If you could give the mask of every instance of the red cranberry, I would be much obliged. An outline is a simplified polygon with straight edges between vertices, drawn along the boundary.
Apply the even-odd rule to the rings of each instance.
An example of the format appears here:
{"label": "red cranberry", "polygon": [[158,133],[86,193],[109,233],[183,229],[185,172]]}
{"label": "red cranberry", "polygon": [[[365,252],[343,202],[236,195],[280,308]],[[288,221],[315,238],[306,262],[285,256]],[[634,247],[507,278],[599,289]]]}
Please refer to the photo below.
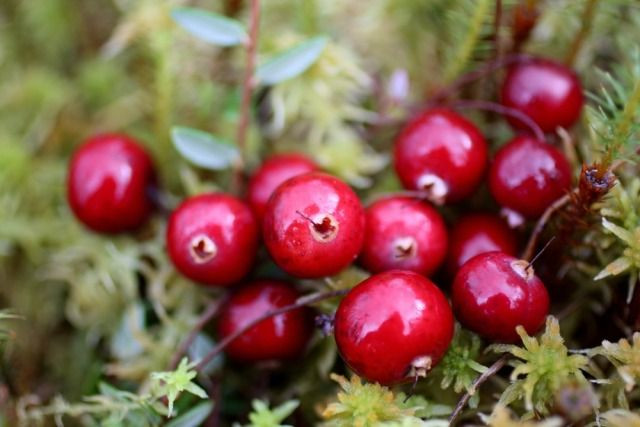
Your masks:
{"label": "red cranberry", "polygon": [[527,261],[521,260],[500,252],[488,252],[476,256],[465,263],[458,272],[452,286],[452,300],[457,319],[467,328],[492,341],[511,343],[520,341],[515,329],[520,324],[531,335],[536,333],[543,324],[548,313],[549,303],[549,296],[543,283],[534,273],[533,269]]}
{"label": "red cranberry", "polygon": [[314,162],[302,155],[298,154],[285,154],[281,155],[276,155],[266,160],[254,173],[249,181],[247,198],[249,203],[257,218],[261,220],[264,215],[265,207],[269,198],[278,186],[290,178],[305,173],[315,171],[318,169]]}
{"label": "red cranberry", "polygon": [[365,239],[361,256],[361,261],[365,268],[374,273],[394,269],[401,269],[413,271],[427,276],[433,273],[445,259],[447,248],[447,232],[445,224],[439,213],[429,205],[418,200],[404,197],[391,197],[374,202],[366,211],[366,220]]}
{"label": "red cranberry", "polygon": [[549,205],[562,196],[570,189],[571,181],[571,169],[569,163],[560,151],[548,144],[527,136],[517,136],[505,145],[497,152],[489,173],[489,185],[491,193],[498,203],[519,213],[529,218],[535,218],[541,215]]}
{"label": "red cranberry", "polygon": [[501,218],[488,214],[470,214],[459,219],[454,226],[450,236],[450,245],[447,263],[447,270],[453,276],[466,261],[479,254],[494,251],[498,251],[514,256],[517,251],[517,241],[514,233]]}
{"label": "red cranberry", "polygon": [[364,235],[364,211],[357,196],[345,183],[334,177],[323,173],[314,172],[292,178],[279,186],[267,204],[263,224],[263,237],[268,250],[277,264],[289,274],[304,278],[315,278],[336,274],[350,264],[357,256],[362,246]]}
{"label": "red cranberry", "polygon": [[167,232],[167,244],[169,255],[177,269],[187,277],[197,282],[210,285],[225,286],[235,283],[244,277],[250,269],[256,255],[258,242],[258,226],[250,209],[246,204],[232,196],[220,193],[199,195],[186,200],[170,215]]}
{"label": "red cranberry", "polygon": [[439,362],[446,352],[453,336],[454,324],[453,314],[447,300],[440,290],[428,279],[411,271],[393,270],[372,276],[352,289],[341,302],[335,316],[335,337],[338,348],[344,360],[358,375],[385,385],[403,382],[425,374]]}
{"label": "red cranberry", "polygon": [[456,113],[445,109],[432,109],[422,113],[410,121],[396,138],[394,158],[396,172],[405,187],[412,190],[424,190],[432,202],[438,204],[458,201],[470,195],[476,188],[482,179],[487,163],[487,145],[481,133],[472,123]]}
{"label": "red cranberry", "polygon": [[[552,133],[558,126],[568,128],[578,120],[584,102],[581,84],[578,78],[572,70],[555,62],[544,59],[534,59],[513,64],[509,69],[501,90],[501,101],[503,105],[516,109],[527,115],[538,124],[543,131]],[[528,129],[523,123],[512,117],[506,117],[511,125],[520,129]]]}
{"label": "red cranberry", "polygon": [[124,134],[102,134],[88,139],[74,154],[70,163],[67,181],[68,199],[71,208],[78,219],[90,228],[98,232],[115,233],[137,228],[145,222],[154,207],[148,191],[156,183],[152,161],[149,155],[135,140]]}
{"label": "red cranberry", "polygon": [[[291,359],[300,355],[304,350],[313,331],[313,319],[310,308],[301,307],[284,313],[270,317],[256,324],[230,343],[225,351],[228,356],[234,359],[247,362],[253,361]],[[241,288],[230,297],[223,307],[218,323],[218,330],[219,338],[223,339],[241,329],[246,325],[262,316],[266,313],[295,303],[299,295],[297,291],[284,282],[262,280],[254,282]]]}

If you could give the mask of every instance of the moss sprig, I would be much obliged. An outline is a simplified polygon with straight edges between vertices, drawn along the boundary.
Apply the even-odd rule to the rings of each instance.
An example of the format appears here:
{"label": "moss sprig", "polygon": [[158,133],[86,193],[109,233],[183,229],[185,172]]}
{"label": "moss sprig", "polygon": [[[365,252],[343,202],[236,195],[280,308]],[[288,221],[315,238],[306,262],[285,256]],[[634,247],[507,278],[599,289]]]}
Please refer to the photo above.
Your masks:
{"label": "moss sprig", "polygon": [[61,397],[56,397],[49,405],[33,405],[35,396],[25,396],[21,401],[18,407],[18,414],[19,420],[27,425],[35,423],[43,423],[48,417],[53,417],[59,425],[63,424],[64,417],[82,419],[85,423],[90,420],[104,426],[135,426],[148,427],[160,425],[163,419],[175,416],[173,409],[174,402],[181,393],[186,392],[203,399],[207,397],[206,392],[192,381],[196,374],[191,365],[185,357],[175,371],[152,373],[149,378],[149,391],[137,393],[119,389],[105,383],[100,384],[99,394],[85,397],[81,403],[69,403]]}
{"label": "moss sprig", "polygon": [[[341,390],[337,395],[337,401],[327,405],[322,412],[322,416],[325,420],[323,425],[327,427],[369,427],[385,425],[395,425],[399,426],[408,425],[421,425],[422,420],[416,416],[417,412],[428,410],[424,405],[424,399],[410,399],[406,400],[404,394],[395,394],[389,389],[378,384],[363,383],[359,377],[354,375],[350,380],[335,374],[331,374],[331,378],[339,384]],[[435,407],[430,413],[435,414],[439,413],[442,408]]]}
{"label": "moss sprig", "polygon": [[522,400],[527,411],[536,411],[546,415],[549,411],[549,405],[560,388],[569,382],[589,383],[584,374],[588,369],[589,358],[580,354],[570,354],[561,335],[558,320],[552,316],[547,317],[545,329],[539,339],[529,336],[521,325],[516,330],[522,341],[522,346],[498,344],[491,346],[493,350],[500,353],[510,353],[518,359],[510,364],[515,368],[510,375],[511,383],[500,397],[500,404],[508,405],[517,400]]}
{"label": "moss sprig", "polygon": [[[631,301],[636,283],[640,277],[640,179],[634,177],[628,185],[620,183],[615,187],[601,209],[602,223],[607,252],[611,256],[610,260],[602,270],[595,276],[594,280],[600,280],[612,276],[617,276],[628,273],[628,287],[627,302]],[[612,242],[607,238],[607,234],[615,236],[616,241]]]}
{"label": "moss sprig", "polygon": [[482,342],[478,336],[458,326],[455,333],[454,338],[448,351],[442,360],[430,375],[433,378],[441,378],[440,385],[441,389],[447,389],[451,386],[456,393],[461,393],[465,391],[471,395],[469,402],[469,406],[473,408],[477,407],[479,400],[479,395],[473,387],[473,382],[478,375],[485,372],[489,369],[477,361],[481,353],[482,347]]}

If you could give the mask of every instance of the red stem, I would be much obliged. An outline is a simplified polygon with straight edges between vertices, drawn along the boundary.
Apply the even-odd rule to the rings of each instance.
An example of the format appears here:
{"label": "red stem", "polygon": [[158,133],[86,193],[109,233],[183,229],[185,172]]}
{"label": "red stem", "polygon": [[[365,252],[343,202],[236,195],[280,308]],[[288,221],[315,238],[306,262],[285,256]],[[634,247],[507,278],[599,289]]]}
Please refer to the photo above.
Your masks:
{"label": "red stem", "polygon": [[188,337],[181,344],[172,357],[169,367],[169,370],[175,370],[181,358],[182,358],[196,338],[198,334],[204,327],[208,323],[216,316],[222,304],[222,300],[215,300],[208,304],[206,309],[199,318],[196,324],[191,331]]}
{"label": "red stem", "polygon": [[461,100],[452,104],[453,108],[468,109],[476,109],[490,111],[500,114],[513,117],[524,123],[530,130],[538,140],[543,141],[545,140],[544,133],[537,123],[532,120],[529,116],[513,108],[489,101],[477,100]]}
{"label": "red stem", "polygon": [[439,103],[448,98],[463,87],[483,77],[488,74],[512,64],[530,59],[530,55],[518,54],[512,54],[486,63],[462,75],[448,86],[435,93],[431,98],[430,103]]}
{"label": "red stem", "polygon": [[223,339],[201,359],[195,367],[195,371],[200,371],[214,358],[221,352],[232,342],[251,328],[262,321],[274,316],[281,314],[327,299],[346,294],[349,290],[336,290],[323,293],[317,293],[301,297],[293,304],[269,311],[263,315],[253,320]]}
{"label": "red stem", "polygon": [[529,239],[521,258],[525,260],[530,260],[534,254],[538,240],[550,218],[559,210],[572,201],[571,200],[572,193],[577,194],[577,189],[576,189],[558,199],[549,206],[538,220],[532,231]]}
{"label": "red stem", "polygon": [[[253,89],[255,85],[254,74],[256,58],[256,53],[260,15],[260,0],[251,0],[251,5],[249,29],[249,37],[246,44],[247,52],[246,66],[242,89],[241,113],[237,128],[237,134],[236,139],[242,158],[244,158],[245,144],[250,118],[250,108]],[[242,161],[236,172],[236,179],[237,183],[241,183],[242,179],[242,170],[243,166]]]}
{"label": "red stem", "polygon": [[[499,371],[508,361],[508,355],[504,355],[498,359],[483,373],[472,383],[472,391],[477,392],[478,387]],[[454,425],[455,421],[466,405],[470,399],[472,395],[468,392],[466,392],[459,401],[454,411],[451,415],[449,419],[450,425]]]}

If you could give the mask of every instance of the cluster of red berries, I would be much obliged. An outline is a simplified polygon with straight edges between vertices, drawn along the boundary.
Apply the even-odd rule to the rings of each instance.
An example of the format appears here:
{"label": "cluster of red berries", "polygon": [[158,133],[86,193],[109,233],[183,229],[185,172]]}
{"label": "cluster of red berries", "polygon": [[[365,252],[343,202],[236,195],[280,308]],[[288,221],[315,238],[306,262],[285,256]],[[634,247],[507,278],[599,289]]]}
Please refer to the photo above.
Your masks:
{"label": "cluster of red berries", "polygon": [[[459,202],[475,193],[488,171],[489,190],[498,204],[530,220],[542,214],[550,204],[570,190],[571,168],[562,153],[551,145],[522,132],[499,149],[490,164],[487,142],[474,124],[449,109],[429,109],[411,119],[395,140],[395,169],[403,185],[425,197],[390,196],[379,199],[365,209],[354,191],[344,182],[319,170],[311,160],[299,155],[278,155],[264,162],[251,177],[245,201],[224,193],[204,194],[188,198],[177,207],[168,220],[166,243],[170,258],[179,272],[196,282],[213,286],[230,286],[241,282],[249,273],[255,260],[261,237],[269,254],[282,270],[296,278],[317,278],[336,274],[357,260],[374,275],[353,288],[341,301],[334,319],[335,339],[342,357],[356,373],[383,384],[397,383],[426,374],[445,355],[454,333],[454,315],[467,328],[492,341],[513,342],[518,338],[514,328],[519,325],[534,334],[543,323],[549,307],[548,293],[528,262],[514,257],[518,247],[514,232],[496,215],[476,213],[462,217],[449,233],[436,205]],[[152,210],[155,181],[151,159],[139,145],[125,135],[104,135],[93,138],[76,152],[71,163],[68,184],[70,206],[78,218],[89,227],[99,232],[119,232],[140,226]],[[509,68],[502,90],[502,103],[529,116],[545,131],[569,126],[578,119],[583,101],[579,81],[570,70],[549,61],[537,59],[518,63]],[[263,320],[231,343],[225,352],[239,361],[294,358],[303,352],[312,333],[313,318],[310,309],[302,307]],[[293,304],[300,295],[289,283],[261,280],[237,288],[226,301],[218,323],[220,338],[228,336],[269,311]],[[453,310],[443,292],[429,279],[442,265],[452,280],[451,295]],[[522,123],[509,119],[513,127],[522,131]]]}

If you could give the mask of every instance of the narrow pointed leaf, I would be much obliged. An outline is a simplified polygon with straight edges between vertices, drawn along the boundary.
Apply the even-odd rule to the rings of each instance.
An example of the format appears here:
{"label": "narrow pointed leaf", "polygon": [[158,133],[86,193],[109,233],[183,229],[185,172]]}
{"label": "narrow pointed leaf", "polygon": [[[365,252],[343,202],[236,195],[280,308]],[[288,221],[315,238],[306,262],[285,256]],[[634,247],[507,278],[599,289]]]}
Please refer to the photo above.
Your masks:
{"label": "narrow pointed leaf", "polygon": [[173,127],[171,134],[173,143],[177,151],[186,159],[195,165],[206,169],[215,170],[223,170],[228,168],[239,160],[239,151],[236,147],[206,132],[195,129],[184,127]]}
{"label": "narrow pointed leaf", "polygon": [[224,46],[231,46],[244,43],[247,39],[247,34],[245,28],[239,21],[208,11],[196,8],[180,7],[172,10],[171,15],[174,21],[190,33],[202,40],[215,45]]}
{"label": "narrow pointed leaf", "polygon": [[328,40],[327,36],[319,36],[297,45],[275,56],[258,67],[256,71],[256,78],[260,84],[269,85],[273,85],[297,76],[307,70],[318,58],[327,44]]}
{"label": "narrow pointed leaf", "polygon": [[630,268],[632,264],[630,259],[624,257],[620,257],[615,260],[609,264],[600,272],[594,277],[594,280],[600,280],[607,277],[612,275],[616,275],[620,274]]}
{"label": "narrow pointed leaf", "polygon": [[633,239],[633,235],[629,231],[624,228],[617,225],[609,221],[605,218],[602,218],[602,226],[628,245],[631,246],[635,243]]}
{"label": "narrow pointed leaf", "polygon": [[213,409],[214,404],[210,401],[203,402],[195,406],[188,411],[166,424],[166,427],[197,427],[202,425]]}

